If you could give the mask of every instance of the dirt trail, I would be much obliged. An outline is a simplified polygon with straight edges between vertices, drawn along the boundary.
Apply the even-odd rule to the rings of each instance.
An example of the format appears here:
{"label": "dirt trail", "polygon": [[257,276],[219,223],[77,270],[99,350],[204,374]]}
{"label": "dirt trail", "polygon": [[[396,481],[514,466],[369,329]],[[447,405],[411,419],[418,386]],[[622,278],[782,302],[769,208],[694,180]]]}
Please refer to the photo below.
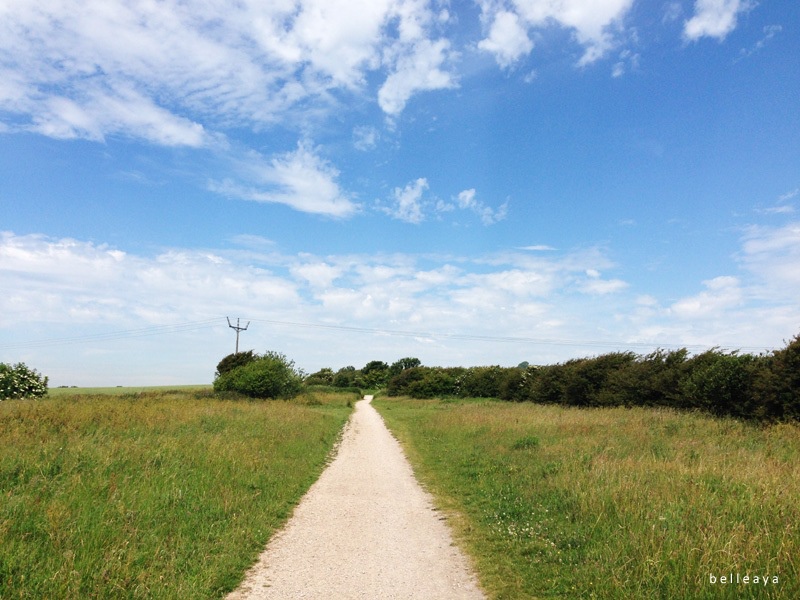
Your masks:
{"label": "dirt trail", "polygon": [[433,508],[430,497],[419,485],[398,443],[391,435],[368,397],[358,403],[345,431],[336,457],[300,502],[285,528],[272,539],[257,563],[248,573],[241,587],[228,596],[228,600],[257,599],[459,599],[484,599],[464,557],[455,546],[441,515]]}

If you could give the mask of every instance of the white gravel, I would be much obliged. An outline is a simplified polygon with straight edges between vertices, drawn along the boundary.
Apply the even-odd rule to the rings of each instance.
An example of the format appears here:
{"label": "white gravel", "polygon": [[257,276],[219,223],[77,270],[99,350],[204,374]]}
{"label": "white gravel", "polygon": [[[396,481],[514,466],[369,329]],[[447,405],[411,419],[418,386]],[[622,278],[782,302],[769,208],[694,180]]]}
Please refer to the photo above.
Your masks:
{"label": "white gravel", "polygon": [[270,541],[257,563],[247,574],[242,586],[228,596],[228,600],[257,599],[444,599],[484,599],[465,558],[454,544],[442,516],[433,507],[430,496],[420,487],[401,449],[366,396],[357,406],[346,427],[336,457],[300,502],[285,528]]}

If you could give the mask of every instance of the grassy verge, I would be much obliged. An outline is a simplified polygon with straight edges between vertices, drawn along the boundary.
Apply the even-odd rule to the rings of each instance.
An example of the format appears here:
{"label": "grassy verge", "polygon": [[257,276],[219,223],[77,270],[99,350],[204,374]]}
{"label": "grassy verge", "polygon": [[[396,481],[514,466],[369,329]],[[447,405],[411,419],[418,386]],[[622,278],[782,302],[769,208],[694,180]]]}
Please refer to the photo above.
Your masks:
{"label": "grassy verge", "polygon": [[[454,528],[475,560],[481,581],[492,598],[800,598],[800,426],[778,425],[764,429],[730,420],[662,410],[621,408],[588,410],[486,401],[379,399],[373,402],[404,446],[419,477],[437,496],[443,508],[455,510]],[[769,576],[767,585],[753,583],[755,577]],[[739,583],[721,583],[732,574]]]}
{"label": "grassy verge", "polygon": [[292,402],[223,401],[207,393],[155,392],[120,396],[76,396],[0,403],[0,598],[215,598],[234,588],[274,531],[287,519],[295,503],[319,475],[356,398],[339,394],[304,395]]}

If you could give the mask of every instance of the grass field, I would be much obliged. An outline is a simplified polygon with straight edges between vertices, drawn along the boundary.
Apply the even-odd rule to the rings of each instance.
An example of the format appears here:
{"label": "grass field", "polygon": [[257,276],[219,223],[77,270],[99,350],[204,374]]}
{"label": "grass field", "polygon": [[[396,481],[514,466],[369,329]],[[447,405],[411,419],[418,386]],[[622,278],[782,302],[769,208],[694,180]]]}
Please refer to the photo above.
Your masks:
{"label": "grass field", "polygon": [[129,387],[122,395],[65,395],[36,401],[22,400],[0,402],[0,598],[216,598],[235,587],[274,531],[285,521],[298,499],[319,475],[357,396],[319,393],[292,401],[225,401],[203,391],[133,393]]}
{"label": "grass field", "polygon": [[55,398],[60,397],[66,397],[80,395],[120,395],[133,394],[145,392],[196,391],[212,390],[211,384],[200,384],[198,385],[149,386],[86,387],[62,388],[60,387],[48,389],[48,396]]}
{"label": "grass field", "polygon": [[456,533],[474,558],[480,579],[492,598],[800,598],[800,426],[781,424],[764,428],[729,420],[663,410],[614,408],[589,410],[489,401],[451,401],[378,398],[373,403],[402,442],[419,478],[438,497],[441,507],[452,512]]}

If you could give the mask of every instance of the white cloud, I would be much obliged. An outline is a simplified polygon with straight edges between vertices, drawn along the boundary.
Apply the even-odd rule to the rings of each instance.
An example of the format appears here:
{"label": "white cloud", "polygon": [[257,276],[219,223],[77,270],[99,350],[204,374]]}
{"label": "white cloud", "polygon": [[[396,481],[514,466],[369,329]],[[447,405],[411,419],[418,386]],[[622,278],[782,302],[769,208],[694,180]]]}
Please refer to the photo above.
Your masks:
{"label": "white cloud", "polygon": [[431,38],[437,19],[426,2],[411,0],[285,0],[268,3],[249,1],[233,3],[216,0],[188,6],[180,0],[166,0],[156,3],[145,0],[90,2],[64,0],[44,3],[16,3],[4,11],[0,28],[0,110],[19,117],[17,125],[56,137],[101,140],[110,135],[132,136],[157,144],[199,146],[214,142],[208,131],[230,126],[268,126],[289,118],[301,125],[304,117],[336,106],[333,93],[358,94],[371,93],[367,75],[375,73],[384,80],[379,101],[395,117],[412,95],[420,91],[454,86],[454,77],[442,68],[452,54],[447,40]]}
{"label": "white cloud", "polygon": [[383,210],[395,218],[409,223],[418,224],[424,220],[424,216],[422,206],[422,196],[429,186],[426,178],[420,178],[407,184],[404,188],[394,188],[392,195],[393,205]]}
{"label": "white cloud", "polygon": [[556,249],[552,246],[541,244],[537,244],[539,245],[535,245],[525,246],[518,249],[523,250],[538,252],[545,251],[553,251]]}
{"label": "white cloud", "polygon": [[739,305],[742,300],[742,292],[739,278],[728,276],[720,276],[702,283],[707,289],[694,296],[684,298],[674,303],[670,308],[671,312],[680,318],[695,318],[720,316],[724,310]]}
{"label": "white cloud", "polygon": [[751,3],[747,0],[695,0],[694,15],[684,23],[684,35],[689,41],[694,41],[704,37],[712,37],[722,40],[736,27],[739,14],[748,11],[751,7]]}
{"label": "white cloud", "polygon": [[[800,250],[800,228],[751,229],[742,240],[741,276],[721,276],[704,281],[699,292],[666,304],[641,290],[628,295],[625,282],[604,275],[613,266],[600,249],[541,255],[521,251],[475,257],[365,254],[321,257],[309,254],[284,255],[270,243],[271,254],[254,256],[235,250],[203,250],[167,249],[154,256],[139,255],[102,244],[32,235],[0,234],[0,323],[0,355],[24,361],[69,383],[85,381],[113,384],[96,353],[117,353],[115,372],[158,384],[164,371],[184,373],[182,381],[209,381],[215,364],[233,345],[223,317],[236,315],[253,322],[244,339],[245,348],[280,349],[310,370],[418,355],[426,364],[516,364],[522,360],[550,362],[638,343],[739,347],[776,346],[795,333],[800,317],[800,280],[796,267]],[[12,350],[14,341],[69,337],[199,321],[218,320],[220,327],[203,335],[174,333],[149,344],[123,339],[44,348]],[[450,335],[529,338],[525,344],[447,340]],[[609,345],[600,347],[590,340],[602,340]]]}
{"label": "white cloud", "polygon": [[792,222],[784,226],[775,228],[767,227],[752,227],[747,230],[743,238],[742,249],[738,257],[743,267],[747,269],[759,283],[755,293],[762,297],[770,299],[793,299],[796,305],[796,299],[800,297],[800,234],[800,222]]}
{"label": "white cloud", "polygon": [[501,9],[494,15],[494,19],[487,38],[478,42],[478,48],[494,55],[497,62],[501,67],[506,68],[512,65],[520,58],[528,54],[533,49],[533,44],[528,36],[526,28],[522,26],[518,15]]}
{"label": "white cloud", "polygon": [[396,59],[394,71],[388,76],[378,93],[378,102],[383,111],[392,118],[402,112],[411,96],[420,91],[454,88],[457,86],[454,74],[443,69],[444,64],[452,59],[449,41],[444,39],[434,41],[422,39],[411,46],[409,50],[404,52]]}
{"label": "white cloud", "polygon": [[484,1],[480,2],[484,21],[492,22],[488,37],[478,44],[480,48],[495,53],[496,59],[501,66],[507,66],[531,50],[532,46],[525,51],[526,44],[522,34],[529,40],[526,29],[543,29],[554,24],[570,30],[579,44],[584,48],[584,53],[578,62],[578,66],[585,66],[603,57],[615,44],[614,29],[620,26],[634,0],[514,0],[509,3]]}
{"label": "white cloud", "polygon": [[207,133],[202,125],[176,115],[153,103],[151,99],[143,96],[134,90],[121,88],[112,93],[102,93],[96,90],[90,91],[81,103],[59,96],[48,98],[33,117],[32,130],[50,137],[64,139],[82,138],[102,142],[106,135],[114,134],[142,138],[160,145],[202,147],[212,143],[214,138]]}
{"label": "white cloud", "polygon": [[360,126],[353,129],[353,145],[358,150],[366,152],[375,148],[380,138],[378,130],[373,127],[367,126]]}
{"label": "white cloud", "polygon": [[498,222],[506,218],[508,207],[507,201],[495,210],[488,207],[476,199],[476,189],[470,189],[460,192],[457,198],[457,203],[459,208],[469,210],[478,215],[484,225],[490,225]]}
{"label": "white cloud", "polygon": [[296,151],[284,153],[267,160],[255,153],[251,153],[240,161],[239,168],[250,185],[245,186],[230,180],[219,182],[211,182],[209,186],[211,190],[225,195],[261,202],[284,204],[302,212],[327,215],[334,217],[349,217],[358,210],[358,206],[342,191],[337,182],[339,171],[328,162],[316,154],[314,148],[307,143],[300,142]]}

